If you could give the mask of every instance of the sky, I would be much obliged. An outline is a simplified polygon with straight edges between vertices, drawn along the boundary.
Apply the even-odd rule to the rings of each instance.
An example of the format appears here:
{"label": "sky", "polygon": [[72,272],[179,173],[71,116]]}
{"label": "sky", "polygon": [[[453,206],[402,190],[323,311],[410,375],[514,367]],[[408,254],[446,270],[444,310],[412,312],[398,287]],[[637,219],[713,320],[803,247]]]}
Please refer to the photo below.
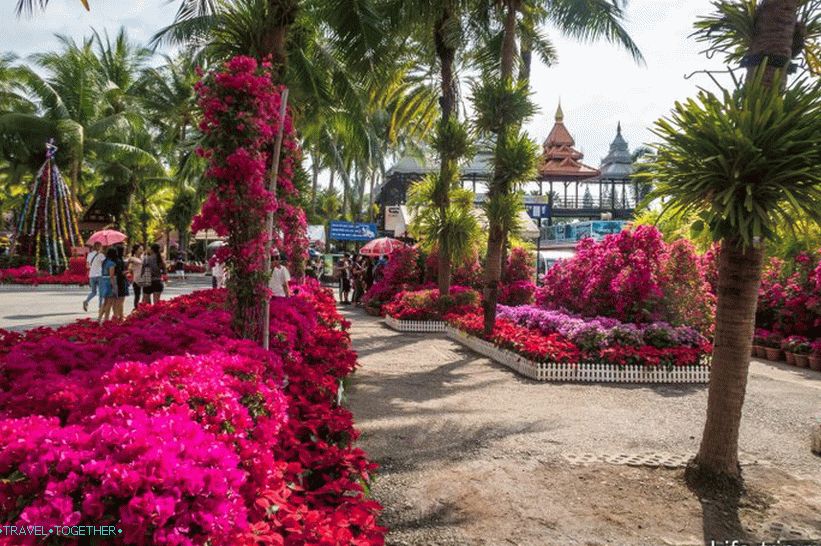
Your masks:
{"label": "sky", "polygon": [[[583,43],[563,36],[554,29],[546,29],[558,52],[558,64],[548,67],[537,60],[533,66],[531,84],[540,113],[525,127],[531,136],[541,143],[550,131],[559,99],[565,115],[565,124],[575,138],[577,147],[585,154],[585,162],[596,167],[607,152],[619,121],[631,149],[654,140],[650,128],[655,120],[668,114],[676,100],[682,100],[695,94],[699,86],[710,88],[714,86],[706,74],[685,79],[686,74],[702,69],[723,70],[720,59],[710,60],[698,52],[701,48],[689,35],[696,17],[711,12],[710,0],[632,0],[628,3],[626,28],[645,56],[645,64],[636,64],[628,53],[605,42]],[[91,27],[114,34],[124,25],[133,41],[147,42],[156,31],[172,21],[178,4],[173,0],[90,0],[91,12],[84,12],[78,0],[51,0],[46,11],[31,18],[14,16],[14,0],[2,0],[0,11],[0,51],[10,51],[23,58],[32,53],[56,47],[56,33],[79,39],[91,33]]]}

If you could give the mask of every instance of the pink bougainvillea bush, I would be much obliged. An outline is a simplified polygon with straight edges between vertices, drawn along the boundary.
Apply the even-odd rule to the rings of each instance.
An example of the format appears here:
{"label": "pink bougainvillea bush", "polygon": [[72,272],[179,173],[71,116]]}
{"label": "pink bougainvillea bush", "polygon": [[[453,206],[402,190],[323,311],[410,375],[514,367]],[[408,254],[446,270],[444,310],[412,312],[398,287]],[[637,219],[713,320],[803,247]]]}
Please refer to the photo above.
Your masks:
{"label": "pink bougainvillea bush", "polygon": [[[98,326],[86,319],[58,329],[40,328],[23,333],[0,332],[0,525],[114,525],[123,530],[114,543],[134,545],[278,545],[384,544],[384,530],[375,522],[380,507],[363,492],[375,467],[351,442],[357,437],[350,412],[336,403],[339,381],[354,370],[356,361],[343,319],[336,313],[332,295],[314,283],[293,287],[299,295],[271,304],[272,350],[265,352],[254,342],[238,339],[232,328],[224,290],[204,291],[142,308],[126,321]],[[0,544],[39,544],[40,537],[1,537]]]}
{"label": "pink bougainvillea bush", "polygon": [[712,323],[715,299],[706,280],[702,265],[690,241],[680,240],[668,244],[663,241],[661,233],[653,226],[639,226],[634,230],[606,236],[600,243],[586,238],[578,244],[575,257],[556,263],[544,277],[544,284],[537,292],[536,299],[539,305],[549,309],[563,309],[587,317],[603,316],[615,318],[625,322],[642,323],[661,320],[676,325],[688,325],[706,332]]}
{"label": "pink bougainvillea bush", "polygon": [[403,291],[396,295],[393,300],[383,307],[385,314],[400,320],[414,320],[418,321],[431,320],[445,320],[450,317],[468,313],[478,312],[480,308],[481,296],[477,291],[463,286],[452,286],[449,295],[441,296],[438,289],[427,289],[415,291]]}
{"label": "pink bougainvillea bush", "polygon": [[[308,243],[304,211],[293,203],[299,195],[294,181],[294,170],[300,154],[290,114],[280,121],[281,89],[271,82],[269,63],[259,63],[251,57],[236,56],[205,76],[196,86],[203,117],[199,127],[204,136],[203,147],[197,151],[210,162],[205,175],[212,188],[192,226],[194,231],[210,228],[227,238],[226,266],[231,273],[228,280],[229,303],[233,313],[234,328],[242,337],[255,339],[259,337],[261,305],[267,294],[264,266],[264,251],[267,240],[265,221],[268,212],[275,212],[278,223],[273,244],[288,255],[291,262],[300,263],[307,253]],[[272,143],[282,122],[284,129],[283,144],[277,179],[277,197],[267,190],[267,185],[272,159]]]}
{"label": "pink bougainvillea bush", "polygon": [[419,252],[415,247],[406,246],[392,253],[380,279],[375,282],[365,295],[363,300],[367,309],[375,313],[381,313],[383,305],[391,301],[399,292],[416,289],[419,285],[422,277],[419,265]]}
{"label": "pink bougainvillea bush", "polygon": [[806,253],[800,253],[791,260],[772,258],[766,266],[759,292],[756,322],[758,327],[778,332],[785,337],[795,335],[821,339],[821,249],[814,256]]}
{"label": "pink bougainvillea bush", "polygon": [[510,250],[503,271],[499,291],[499,303],[512,306],[532,304],[536,288],[534,281],[535,275],[534,256],[524,248],[516,247]]}
{"label": "pink bougainvillea bush", "polygon": [[59,274],[50,274],[44,271],[38,271],[34,266],[22,266],[13,268],[0,269],[0,284],[13,284],[37,286],[43,284],[70,285],[88,285],[88,275],[84,271],[81,273],[75,273],[71,268]]}

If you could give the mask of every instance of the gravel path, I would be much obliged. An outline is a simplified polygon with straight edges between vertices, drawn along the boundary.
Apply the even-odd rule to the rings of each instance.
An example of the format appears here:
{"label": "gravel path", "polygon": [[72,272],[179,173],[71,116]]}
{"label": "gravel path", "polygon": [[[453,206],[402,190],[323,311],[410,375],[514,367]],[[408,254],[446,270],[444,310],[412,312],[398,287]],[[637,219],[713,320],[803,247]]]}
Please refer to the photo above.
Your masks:
{"label": "gravel path", "polygon": [[[762,506],[741,508],[738,525],[725,527],[708,524],[707,508],[682,485],[681,471],[603,464],[601,457],[654,453],[689,456],[697,450],[705,413],[706,386],[659,386],[539,384],[475,354],[440,335],[402,334],[389,330],[380,320],[346,308],[361,366],[352,380],[348,402],[362,435],[359,443],[381,467],[373,492],[386,508],[382,520],[391,529],[390,544],[698,544],[723,533],[728,538],[745,526],[752,535],[773,535],[758,528],[774,521],[782,525],[781,536],[793,532],[821,540],[821,482],[821,460],[809,453],[809,426],[821,417],[821,374],[753,361],[741,434],[742,458],[753,465],[746,470],[747,482],[770,495]],[[567,459],[584,455],[600,461],[584,465],[570,464]]]}

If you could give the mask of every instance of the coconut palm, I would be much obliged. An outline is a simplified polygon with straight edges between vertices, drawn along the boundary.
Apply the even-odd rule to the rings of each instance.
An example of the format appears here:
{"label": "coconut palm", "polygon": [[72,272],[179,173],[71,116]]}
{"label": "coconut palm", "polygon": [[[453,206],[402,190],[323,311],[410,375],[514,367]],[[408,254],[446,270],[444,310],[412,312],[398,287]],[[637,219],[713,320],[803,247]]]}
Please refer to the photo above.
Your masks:
{"label": "coconut palm", "polygon": [[[31,14],[35,8],[44,9],[48,4],[50,0],[17,0],[16,10],[18,14],[26,13]],[[90,7],[88,0],[79,0],[80,4],[88,11]]]}
{"label": "coconut palm", "polygon": [[762,0],[756,7],[756,23],[746,57],[750,65],[744,83],[717,95],[703,90],[696,99],[675,105],[671,118],[658,121],[655,130],[662,140],[651,174],[660,183],[652,196],[664,198],[683,215],[694,210],[700,218],[695,227],[706,229],[714,240],[722,242],[718,268],[716,327],[706,423],[700,449],[687,474],[694,478],[708,477],[715,483],[737,484],[741,475],[738,460],[738,434],[747,381],[756,306],[766,241],[778,235],[779,228],[795,222],[796,217],[806,216],[817,222],[821,221],[821,107],[821,83],[799,81],[784,91],[785,71],[768,63],[783,66],[797,51],[793,47],[799,0]]}

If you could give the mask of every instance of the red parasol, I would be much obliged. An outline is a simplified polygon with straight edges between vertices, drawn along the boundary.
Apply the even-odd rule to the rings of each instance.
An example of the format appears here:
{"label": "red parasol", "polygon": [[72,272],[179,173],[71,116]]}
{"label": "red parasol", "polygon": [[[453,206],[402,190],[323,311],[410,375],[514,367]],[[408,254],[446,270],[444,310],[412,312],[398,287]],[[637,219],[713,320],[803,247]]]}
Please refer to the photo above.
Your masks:
{"label": "red parasol", "polygon": [[405,243],[395,239],[385,237],[372,240],[367,243],[361,248],[359,253],[366,256],[375,256],[388,255],[399,249],[405,247]]}

